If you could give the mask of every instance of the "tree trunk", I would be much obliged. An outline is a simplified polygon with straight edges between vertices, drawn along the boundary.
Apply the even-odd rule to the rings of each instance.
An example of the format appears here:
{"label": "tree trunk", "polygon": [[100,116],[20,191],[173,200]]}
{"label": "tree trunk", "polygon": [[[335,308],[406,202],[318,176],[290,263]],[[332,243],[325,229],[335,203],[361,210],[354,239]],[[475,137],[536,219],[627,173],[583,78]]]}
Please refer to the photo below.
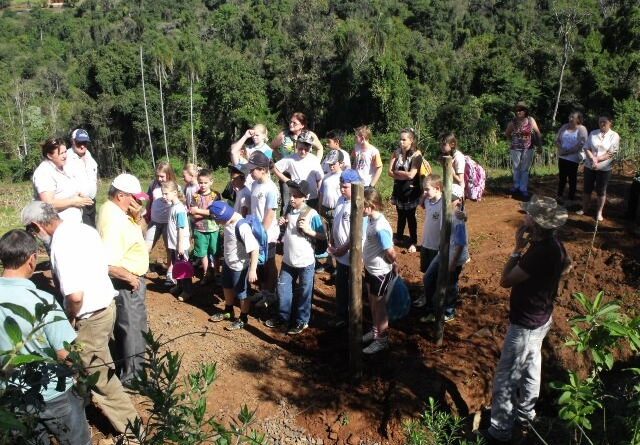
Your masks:
{"label": "tree trunk", "polygon": [[24,94],[21,90],[19,80],[16,80],[15,85],[15,89],[14,98],[16,106],[20,119],[21,128],[22,134],[23,145],[23,149],[18,148],[18,156],[21,161],[28,153],[26,130],[24,119],[24,111],[25,105]]}
{"label": "tree trunk", "polygon": [[561,69],[557,94],[553,113],[552,118],[552,127],[556,128],[555,127],[558,108],[561,95],[563,87],[563,79],[566,66],[568,62],[569,55],[571,48],[569,40],[568,32],[565,32],[564,37],[564,46],[563,63]]}
{"label": "tree trunk", "polygon": [[192,159],[192,163],[197,164],[197,159],[196,152],[194,135],[193,112],[193,89],[194,75],[192,71],[190,74],[190,119],[191,139]]}
{"label": "tree trunk", "polygon": [[158,63],[158,75],[160,94],[161,113],[163,132],[164,144],[166,155],[167,161],[169,161],[168,145],[167,141],[166,130],[164,110],[163,93],[162,85],[163,69],[162,65]]}
{"label": "tree trunk", "polygon": [[144,77],[143,50],[141,45],[140,47],[140,59],[141,75],[143,94],[143,98],[145,114],[147,131],[149,142],[150,151],[152,162],[153,167],[155,172],[155,158],[152,143],[148,113],[146,94],[145,82]]}

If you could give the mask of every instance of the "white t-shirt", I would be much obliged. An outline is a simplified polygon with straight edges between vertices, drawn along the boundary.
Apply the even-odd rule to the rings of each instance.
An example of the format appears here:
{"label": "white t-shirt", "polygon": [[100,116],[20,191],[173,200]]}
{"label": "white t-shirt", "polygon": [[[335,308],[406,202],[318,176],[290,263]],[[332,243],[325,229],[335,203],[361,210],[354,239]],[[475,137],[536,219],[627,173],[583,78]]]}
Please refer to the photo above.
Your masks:
{"label": "white t-shirt", "polygon": [[71,150],[67,150],[67,158],[64,170],[76,181],[79,191],[85,196],[95,199],[97,191],[97,164],[89,151],[87,151],[81,159],[72,148]]}
{"label": "white t-shirt", "polygon": [[442,197],[433,203],[429,199],[425,200],[425,215],[423,229],[423,237],[422,246],[428,249],[435,250],[439,250],[441,228],[442,224]]}
{"label": "white t-shirt", "polygon": [[309,199],[316,199],[318,196],[318,183],[323,179],[323,172],[318,159],[314,154],[308,153],[303,159],[297,152],[290,156],[282,159],[274,165],[282,173],[286,172],[290,173],[292,180],[306,180],[309,184],[310,193],[309,194]]}
{"label": "white t-shirt", "polygon": [[362,148],[357,144],[354,151],[355,153],[355,165],[354,167],[358,172],[363,181],[364,186],[369,186],[377,169],[376,164],[377,160],[380,156],[379,150],[373,145],[363,152]]}
{"label": "white t-shirt", "polygon": [[324,177],[321,188],[322,192],[322,201],[320,204],[325,207],[332,209],[335,208],[338,201],[341,196],[340,186],[340,182],[341,172],[337,172],[335,173],[330,173]]}
{"label": "white t-shirt", "polygon": [[185,207],[189,208],[197,205],[193,197],[198,193],[200,188],[198,183],[195,184],[185,184],[183,188],[183,192],[185,199]]}
{"label": "white t-shirt", "polygon": [[[263,184],[257,181],[253,181],[251,192],[251,205],[250,214],[254,215],[262,221],[263,221],[268,210],[274,209],[278,209],[278,201],[279,193],[277,187],[269,177]],[[280,233],[276,215],[274,217],[270,227],[265,227],[268,237],[268,243],[276,243]]]}
{"label": "white t-shirt", "polygon": [[[62,294],[66,296],[80,291],[84,293],[82,305],[78,314],[78,318],[86,318],[93,312],[108,307],[117,294],[108,275],[107,257],[103,243],[98,233],[94,228],[79,222],[63,221],[57,228],[52,236],[50,257],[52,270],[58,279]],[[63,305],[67,307],[66,297]]]}
{"label": "white t-shirt", "polygon": [[[351,206],[351,201],[342,196],[337,203],[334,212],[334,218],[332,228],[333,245],[336,247],[340,247],[350,240],[350,228]],[[342,264],[348,266],[350,265],[350,252],[348,251],[344,255],[336,258],[337,261]],[[363,218],[363,230],[362,228],[363,243],[366,238],[368,218]]]}
{"label": "white t-shirt", "polygon": [[308,211],[307,218],[310,218],[310,225],[313,230],[320,233],[324,233],[324,227],[319,215],[314,209],[306,207],[302,211],[298,209],[293,209],[287,214],[287,218],[286,228],[283,239],[283,262],[289,266],[298,268],[305,267],[315,263],[315,251],[314,244],[310,241],[308,237],[298,230],[297,223],[301,214]]}
{"label": "white t-shirt", "polygon": [[190,247],[190,230],[186,208],[180,201],[170,207],[170,213],[167,228],[167,248],[169,249],[176,250],[178,245],[178,229],[181,229],[181,242],[182,252],[178,253],[187,253]]}
{"label": "white t-shirt", "polygon": [[[344,166],[343,168],[344,170],[352,168],[351,167],[351,161],[350,156],[348,152],[342,149],[339,149],[340,153],[341,151],[343,155],[343,162]],[[322,163],[322,168],[325,175],[329,174],[330,172],[330,166],[326,161],[328,154],[333,150],[329,150]]]}
{"label": "white t-shirt", "polygon": [[155,184],[150,194],[152,199],[151,208],[151,221],[157,223],[166,223],[168,222],[171,209],[171,205],[167,201],[163,199],[161,187],[159,183],[155,183]]}
{"label": "white t-shirt", "polygon": [[[78,195],[79,191],[78,184],[64,171],[57,169],[54,163],[47,159],[40,163],[34,172],[32,179],[34,190],[34,200],[40,200],[39,194],[45,192],[54,192],[54,199],[65,199],[72,198]],[[79,222],[82,220],[82,210],[76,207],[70,207],[57,213],[63,221]]]}
{"label": "white t-shirt", "polygon": [[[237,271],[241,271],[249,266],[250,253],[260,248],[258,243],[252,232],[251,227],[248,223],[241,224],[238,230],[241,240],[236,239],[236,226],[239,219],[242,219],[241,215],[236,213],[228,223],[224,225],[224,260],[227,266],[232,270]],[[238,220],[232,221],[237,218]]]}
{"label": "white t-shirt", "polygon": [[[590,132],[585,149],[586,150],[590,150],[595,156],[601,156],[607,152],[616,153],[619,149],[620,137],[615,131],[611,130],[604,134],[603,135],[599,129]],[[613,158],[598,162],[596,170],[603,171],[608,171],[612,169]],[[585,162],[585,166],[590,169],[594,169],[593,164],[590,158],[586,157]]]}
{"label": "white t-shirt", "polygon": [[393,246],[392,227],[381,212],[375,219],[369,217],[368,225],[366,231],[366,237],[363,249],[363,257],[365,269],[371,274],[375,276],[380,276],[388,274],[392,269],[392,265],[385,260],[385,251]]}
{"label": "white t-shirt", "polygon": [[453,156],[452,161],[452,167],[456,175],[461,175],[463,181],[459,184],[464,188],[465,187],[464,178],[465,165],[466,163],[464,154],[460,151],[456,150]]}
{"label": "white t-shirt", "polygon": [[251,207],[251,190],[245,185],[243,188],[237,191],[234,204],[234,211],[237,213],[242,214],[241,211],[243,207],[247,207],[247,214],[249,214]]}

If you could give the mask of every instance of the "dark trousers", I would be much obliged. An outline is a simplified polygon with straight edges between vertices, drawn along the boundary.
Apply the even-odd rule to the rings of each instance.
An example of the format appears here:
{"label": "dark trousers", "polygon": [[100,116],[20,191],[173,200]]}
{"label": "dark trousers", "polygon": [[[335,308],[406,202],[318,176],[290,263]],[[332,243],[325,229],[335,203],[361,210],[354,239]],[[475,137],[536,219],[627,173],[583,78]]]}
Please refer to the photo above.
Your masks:
{"label": "dark trousers", "polygon": [[91,445],[91,439],[89,427],[85,414],[85,400],[78,396],[73,389],[69,389],[64,393],[57,397],[44,403],[44,405],[38,414],[40,420],[35,429],[36,444],[50,445],[49,434],[55,436],[61,445]]}
{"label": "dark trousers", "polygon": [[90,206],[83,207],[82,212],[82,221],[83,223],[95,228],[96,226],[96,203],[95,198],[93,202]]}
{"label": "dark trousers", "polygon": [[410,245],[417,245],[417,228],[416,211],[416,207],[409,209],[405,209],[397,208],[397,216],[398,214],[396,237],[400,240],[403,235],[405,229],[405,225],[409,224],[408,225],[409,229]]}
{"label": "dark trousers", "polygon": [[336,318],[346,321],[349,319],[348,310],[349,306],[350,284],[350,267],[337,262],[335,282],[336,302]]}
{"label": "dark trousers", "polygon": [[559,179],[557,196],[563,196],[565,186],[568,180],[569,186],[569,191],[568,200],[574,200],[575,198],[577,182],[578,163],[570,161],[565,159],[559,158],[558,162],[559,172]]}
{"label": "dark trousers", "polygon": [[138,291],[133,291],[131,287],[119,280],[113,280],[114,286],[119,294],[115,297],[116,305],[116,322],[114,327],[115,347],[114,359],[119,363],[120,378],[123,384],[128,385],[136,372],[142,369],[142,365],[145,359],[146,342],[142,334],[148,332],[146,301],[146,281],[141,276]]}

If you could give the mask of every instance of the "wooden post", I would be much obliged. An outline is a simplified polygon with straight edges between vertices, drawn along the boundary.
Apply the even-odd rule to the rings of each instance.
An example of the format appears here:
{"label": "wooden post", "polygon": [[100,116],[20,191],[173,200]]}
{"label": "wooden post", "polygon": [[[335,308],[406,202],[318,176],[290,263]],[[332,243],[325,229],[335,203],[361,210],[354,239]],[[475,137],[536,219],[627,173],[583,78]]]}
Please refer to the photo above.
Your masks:
{"label": "wooden post", "polygon": [[364,188],[363,184],[359,184],[353,183],[352,188],[350,226],[350,284],[349,307],[349,367],[351,375],[354,379],[359,379],[362,375],[362,274],[363,270],[362,255],[362,239]]}
{"label": "wooden post", "polygon": [[452,178],[452,158],[449,156],[442,156],[443,176],[443,186],[441,219],[442,223],[440,235],[439,258],[439,265],[437,283],[437,287],[435,295],[436,309],[436,325],[435,340],[438,347],[442,344],[444,332],[444,305],[449,279],[449,261],[450,239],[452,227],[451,220],[451,210],[450,206],[451,200]]}

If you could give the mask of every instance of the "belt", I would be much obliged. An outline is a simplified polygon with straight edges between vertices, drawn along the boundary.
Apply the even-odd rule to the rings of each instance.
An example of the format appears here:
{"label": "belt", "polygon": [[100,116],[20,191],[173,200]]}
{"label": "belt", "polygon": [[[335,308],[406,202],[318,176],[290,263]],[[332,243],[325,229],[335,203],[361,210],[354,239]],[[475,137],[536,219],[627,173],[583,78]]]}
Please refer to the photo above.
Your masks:
{"label": "belt", "polygon": [[85,320],[90,318],[103,312],[109,308],[107,307],[100,309],[91,312],[83,313],[81,317],[77,317],[78,319]]}

